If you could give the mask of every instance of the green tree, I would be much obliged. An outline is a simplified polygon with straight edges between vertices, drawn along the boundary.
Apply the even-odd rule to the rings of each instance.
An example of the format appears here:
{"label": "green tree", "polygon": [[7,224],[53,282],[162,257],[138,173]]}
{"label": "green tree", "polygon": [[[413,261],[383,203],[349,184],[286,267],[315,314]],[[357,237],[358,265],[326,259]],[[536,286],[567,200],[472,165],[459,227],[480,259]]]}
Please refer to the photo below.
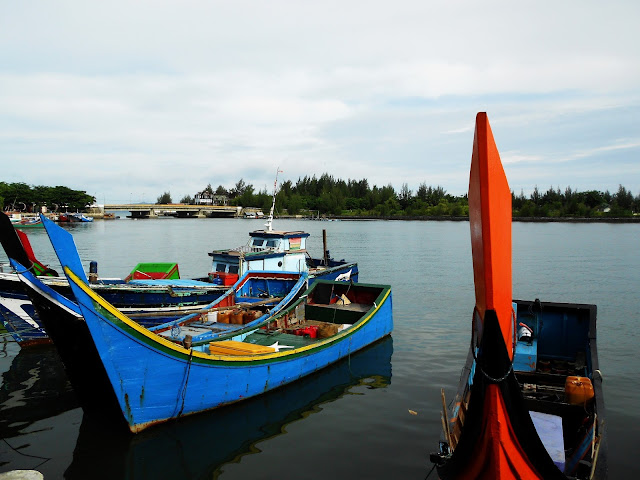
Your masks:
{"label": "green tree", "polygon": [[157,198],[157,204],[169,204],[173,203],[172,200],[170,192],[164,192],[162,195]]}

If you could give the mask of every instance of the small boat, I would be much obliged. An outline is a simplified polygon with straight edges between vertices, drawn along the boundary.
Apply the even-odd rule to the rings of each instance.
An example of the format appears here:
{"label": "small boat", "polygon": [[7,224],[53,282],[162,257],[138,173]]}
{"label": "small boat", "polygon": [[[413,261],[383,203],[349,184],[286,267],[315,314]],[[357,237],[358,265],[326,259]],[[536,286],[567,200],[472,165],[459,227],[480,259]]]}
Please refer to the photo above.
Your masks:
{"label": "small boat", "polygon": [[216,250],[209,253],[212,258],[212,266],[209,275],[210,280],[216,283],[227,285],[232,285],[244,273],[250,270],[267,270],[308,271],[310,284],[317,279],[351,281],[358,282],[358,263],[332,259],[327,248],[326,231],[323,231],[323,256],[319,258],[312,258],[306,248],[306,241],[310,234],[302,231],[277,231],[273,229],[274,212],[277,187],[277,173],[273,193],[272,206],[264,229],[250,232],[250,237],[247,244],[236,248]]}
{"label": "small boat", "polygon": [[[44,330],[55,346],[82,405],[88,412],[120,412],[105,370],[78,305],[46,285],[16,261],[10,260],[20,280],[24,284],[32,304],[40,316]],[[260,322],[271,314],[278,312],[300,296],[306,286],[307,274],[294,272],[248,272],[241,280],[216,301],[197,313],[188,315],[185,320],[181,318],[171,323],[165,336],[181,344],[212,339],[235,330],[246,329]],[[150,325],[155,325],[161,318],[184,316],[185,312],[181,310],[168,311],[161,317],[155,312],[128,308],[121,310],[142,327],[150,316],[156,321]],[[226,309],[233,309],[234,317],[241,319],[233,324],[218,322]],[[77,264],[79,260],[69,260]]]}
{"label": "small boat", "polygon": [[486,114],[480,112],[477,116],[469,186],[469,207],[476,304],[473,314],[471,346],[451,412],[447,408],[443,390],[443,438],[438,452],[431,455],[440,479],[605,479],[607,474],[602,378],[599,368],[596,344],[596,305],[512,300],[511,255],[511,194]]}
{"label": "small boat", "polygon": [[21,214],[14,214],[10,217],[9,217],[11,224],[14,228],[27,228],[42,227],[43,225],[39,217],[35,216],[26,217]]}
{"label": "small boat", "polygon": [[94,218],[89,216],[82,214],[84,213],[75,213],[67,215],[70,222],[74,222],[78,223],[82,222],[87,223],[93,222]]}
{"label": "small boat", "polygon": [[139,432],[152,425],[250,398],[299,379],[331,364],[390,334],[392,329],[392,311],[391,290],[390,286],[318,280],[292,305],[258,325],[243,328],[221,336],[212,341],[176,343],[141,326],[104,300],[86,283],[82,269],[62,256],[61,262],[90,333],[98,357],[103,365],[122,414],[132,432]]}

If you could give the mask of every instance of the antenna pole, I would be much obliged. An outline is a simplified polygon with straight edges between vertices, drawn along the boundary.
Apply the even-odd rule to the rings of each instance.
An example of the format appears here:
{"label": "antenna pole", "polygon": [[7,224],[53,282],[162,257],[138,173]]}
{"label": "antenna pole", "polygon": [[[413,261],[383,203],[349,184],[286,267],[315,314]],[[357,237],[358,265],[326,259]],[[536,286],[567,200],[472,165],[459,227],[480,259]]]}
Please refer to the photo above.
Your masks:
{"label": "antenna pole", "polygon": [[277,189],[277,182],[278,174],[282,172],[278,166],[274,185],[272,203],[269,216],[266,224],[265,225],[267,228],[267,232],[271,232],[272,230],[272,226],[274,211],[276,197]]}

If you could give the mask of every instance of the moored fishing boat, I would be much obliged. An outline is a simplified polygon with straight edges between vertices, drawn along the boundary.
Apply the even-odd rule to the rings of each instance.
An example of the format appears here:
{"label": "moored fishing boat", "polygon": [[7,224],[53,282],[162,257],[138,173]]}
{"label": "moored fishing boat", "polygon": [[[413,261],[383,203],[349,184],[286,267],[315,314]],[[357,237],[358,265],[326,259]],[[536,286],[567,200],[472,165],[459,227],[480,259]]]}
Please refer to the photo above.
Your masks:
{"label": "moored fishing boat", "polygon": [[443,435],[439,452],[431,456],[441,479],[604,479],[607,473],[602,380],[599,368],[596,343],[596,306],[591,305],[512,300],[511,255],[511,195],[486,114],[477,115],[469,187],[470,222],[476,304],[472,319],[472,342],[451,412],[447,411],[443,393]]}
{"label": "moored fishing boat", "polygon": [[392,329],[391,291],[390,286],[318,281],[294,304],[262,324],[262,328],[244,328],[212,341],[191,344],[174,342],[142,327],[96,294],[82,278],[82,268],[76,274],[77,265],[60,258],[98,354],[124,417],[132,432],[138,432],[156,423],[232,403],[257,395],[299,379],[335,362],[389,334]]}
{"label": "moored fishing boat", "polygon": [[21,214],[14,214],[9,218],[12,225],[16,228],[27,228],[42,227],[43,225],[39,218],[35,216],[24,216]]}
{"label": "moored fishing boat", "polygon": [[93,217],[85,215],[85,214],[77,212],[77,213],[68,214],[68,218],[70,222],[79,223],[89,223],[94,221]]}
{"label": "moored fishing boat", "polygon": [[[196,280],[180,279],[178,266],[174,263],[146,263],[137,265],[125,279],[97,277],[97,266],[92,264],[90,276],[92,288],[98,290],[109,302],[122,308],[131,313],[146,312],[150,314],[142,319],[143,324],[152,325],[164,322],[169,317],[175,317],[174,311],[179,310],[179,315],[183,315],[207,305],[222,295],[229,287]],[[14,338],[22,347],[51,342],[43,328],[42,320],[32,304],[21,282],[13,271],[1,271],[0,276],[0,311],[3,323]],[[58,277],[56,272],[37,260],[25,234],[14,229],[7,218],[0,217],[0,240],[8,258],[13,258],[40,277],[43,282],[67,298],[73,295],[65,277]],[[42,221],[49,235],[62,235],[63,230],[50,220],[43,216]]]}
{"label": "moored fishing boat", "polygon": [[249,233],[250,238],[247,244],[236,248],[215,250],[209,253],[212,258],[212,265],[209,277],[212,281],[226,285],[231,285],[244,273],[251,270],[267,270],[308,271],[310,285],[315,279],[334,280],[347,280],[358,281],[358,265],[354,262],[348,262],[344,259],[338,260],[331,258],[327,245],[326,231],[323,231],[323,255],[320,259],[311,257],[306,248],[306,242],[310,234],[300,230],[290,231],[279,231],[273,229],[274,212],[277,189],[277,173],[273,191],[272,205],[264,230],[256,230]]}
{"label": "moored fishing boat", "polygon": [[[43,321],[43,328],[56,347],[80,401],[86,411],[103,415],[119,411],[114,393],[81,311],[77,304],[50,288],[18,263],[11,260],[29,295],[32,303]],[[300,296],[306,287],[307,273],[287,272],[248,272],[237,284],[233,286],[221,297],[199,313],[187,315],[188,322],[183,322],[179,319],[172,323],[167,334],[172,340],[185,343],[198,340],[211,339],[234,330],[246,329],[281,310]],[[232,308],[241,321],[236,324],[217,323],[218,311]],[[157,313],[128,309],[123,311],[140,325],[150,317],[159,318]],[[175,318],[185,314],[181,310],[164,313]],[[196,331],[200,332],[199,336],[194,335]]]}
{"label": "moored fishing boat", "polygon": [[[10,260],[43,322],[44,330],[56,347],[80,401],[86,411],[103,415],[120,411],[106,372],[79,306],[74,302],[52,289],[15,260]],[[222,333],[249,327],[278,312],[297,299],[306,288],[307,272],[280,272],[249,272],[223,295],[197,314],[187,315],[188,323],[183,333],[199,328],[194,319],[204,317],[200,327],[207,334],[201,334],[199,339],[214,338]],[[71,265],[83,276],[82,280],[88,284],[72,235],[54,224],[47,223],[53,247],[62,265]],[[185,316],[185,309],[164,310],[160,312],[148,308],[141,310],[134,306],[120,310],[125,314],[133,318],[141,325],[152,320],[151,326],[163,319]],[[230,308],[239,312],[240,323],[228,324],[216,321],[218,310]],[[179,337],[181,320],[179,317],[171,327],[171,332]],[[156,270],[168,273],[174,270],[160,266]],[[187,342],[184,335],[174,340]]]}

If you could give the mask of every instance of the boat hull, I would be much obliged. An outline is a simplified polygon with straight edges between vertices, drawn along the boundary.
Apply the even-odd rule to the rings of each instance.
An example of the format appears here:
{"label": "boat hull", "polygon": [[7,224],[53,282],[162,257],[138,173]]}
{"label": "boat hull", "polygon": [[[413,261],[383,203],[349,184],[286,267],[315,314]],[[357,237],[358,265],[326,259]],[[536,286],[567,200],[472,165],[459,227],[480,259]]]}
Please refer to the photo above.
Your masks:
{"label": "boat hull", "polygon": [[[96,285],[92,287],[104,298],[114,305],[132,312],[140,311],[158,313],[154,316],[147,316],[139,320],[146,326],[157,325],[167,320],[167,312],[174,312],[180,308],[185,314],[214,302],[226,291],[227,287],[217,286],[189,288],[189,281],[183,281],[184,286],[179,286],[179,282],[173,281],[166,286],[154,285],[152,281],[132,285],[121,283],[117,285]],[[30,303],[29,295],[17,275],[13,273],[0,273],[0,313],[8,331],[22,347],[51,342],[47,338],[44,315],[48,315],[51,310],[44,310],[39,313]],[[59,294],[72,299],[72,292],[66,279],[43,277],[43,281]]]}
{"label": "boat hull", "polygon": [[374,310],[350,329],[308,347],[260,355],[243,355],[239,356],[211,355],[186,349],[159,338],[144,329],[138,328],[103,302],[67,269],[74,292],[117,397],[123,413],[131,431],[136,432],[163,421],[241,401],[287,384],[325,367],[389,334],[392,329],[392,311],[390,289],[385,289]]}
{"label": "boat hull", "polygon": [[[99,353],[95,345],[86,321],[78,305],[47,286],[20,265],[13,262],[21,281],[29,293],[30,300],[43,320],[44,328],[56,347],[84,409],[90,414],[111,415],[120,413],[120,408]],[[213,308],[220,304],[228,305],[230,296],[268,291],[276,297],[284,296],[271,307],[271,312],[276,313],[298,298],[305,288],[307,275],[288,272],[251,272],[208,307]],[[233,329],[241,330],[250,325],[224,325]],[[238,299],[248,299],[241,295]]]}
{"label": "boat hull", "polygon": [[[499,456],[491,457],[489,452],[499,450],[500,439],[487,443],[491,435],[485,431],[482,435],[481,420],[493,414],[507,411],[512,414],[501,420],[502,425],[509,424],[514,437],[521,437],[514,443],[528,450],[526,454],[511,455],[511,465],[514,458],[525,457],[535,472],[530,478],[574,478],[578,469],[592,469],[592,475],[578,478],[607,479],[605,419],[605,407],[596,341],[596,305],[514,300],[518,324],[534,325],[535,337],[535,355],[531,365],[520,362],[522,342],[518,342],[513,370],[500,382],[489,381],[478,369],[477,362],[486,362],[475,348],[469,352],[450,414],[451,439],[455,445],[452,455],[438,465],[438,474],[442,480],[462,478],[522,478],[507,469],[496,468],[500,463]],[[549,462],[550,449],[544,443],[535,445],[539,439],[535,429],[526,436],[522,433],[533,426],[527,412],[556,416],[562,419],[562,427],[568,446],[578,452],[563,458],[560,469]],[[594,398],[585,415],[585,406],[572,404],[566,400],[564,389],[566,378],[573,376],[589,378],[593,386]],[[593,436],[595,455],[591,458],[591,441],[586,449],[579,451],[580,439],[571,436],[590,422],[594,425]],[[482,384],[487,384],[487,392],[474,397],[473,391],[480,388]],[[500,370],[486,372],[491,379],[500,376]],[[501,363],[502,372],[508,371],[509,360]],[[524,354],[530,354],[531,350],[525,347]]]}

